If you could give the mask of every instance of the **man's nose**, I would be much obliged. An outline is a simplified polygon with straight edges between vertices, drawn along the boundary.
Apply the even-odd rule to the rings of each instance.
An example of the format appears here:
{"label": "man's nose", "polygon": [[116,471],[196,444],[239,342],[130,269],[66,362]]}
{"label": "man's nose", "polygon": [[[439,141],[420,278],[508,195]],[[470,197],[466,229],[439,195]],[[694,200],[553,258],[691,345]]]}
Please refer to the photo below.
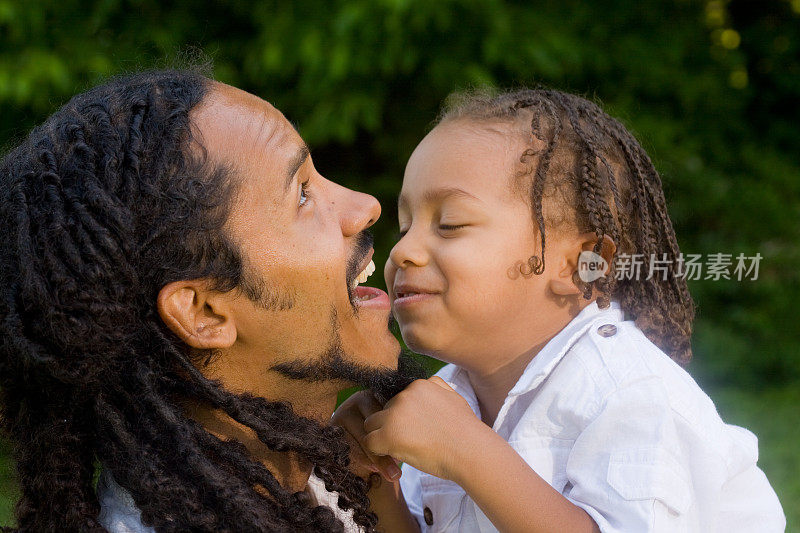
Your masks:
{"label": "man's nose", "polygon": [[339,189],[334,196],[336,205],[334,207],[339,213],[341,227],[343,235],[347,237],[355,235],[374,224],[380,216],[381,212],[381,208],[380,204],[376,198],[368,194],[356,191],[334,184],[333,186]]}

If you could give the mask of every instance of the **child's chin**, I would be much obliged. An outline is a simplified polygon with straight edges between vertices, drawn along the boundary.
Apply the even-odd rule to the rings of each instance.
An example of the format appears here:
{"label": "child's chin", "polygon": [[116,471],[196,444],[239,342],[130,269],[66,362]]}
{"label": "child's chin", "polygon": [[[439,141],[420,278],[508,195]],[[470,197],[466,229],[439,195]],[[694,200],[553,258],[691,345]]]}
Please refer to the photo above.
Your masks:
{"label": "child's chin", "polygon": [[417,326],[409,326],[405,327],[400,323],[400,328],[403,340],[408,348],[415,353],[434,357],[437,350],[437,348],[429,336],[417,331]]}

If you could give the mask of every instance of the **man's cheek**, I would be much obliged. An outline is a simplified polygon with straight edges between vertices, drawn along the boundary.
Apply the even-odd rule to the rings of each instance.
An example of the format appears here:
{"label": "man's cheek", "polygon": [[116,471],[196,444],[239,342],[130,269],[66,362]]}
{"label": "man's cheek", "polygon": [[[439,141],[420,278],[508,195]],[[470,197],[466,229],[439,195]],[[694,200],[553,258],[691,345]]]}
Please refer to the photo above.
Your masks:
{"label": "man's cheek", "polygon": [[330,334],[330,313],[324,311],[324,307],[319,305],[309,306],[298,303],[292,310],[274,312],[262,317],[253,327],[262,341],[265,349],[276,354],[291,354],[298,356],[310,355],[318,352],[319,348],[327,345]]}

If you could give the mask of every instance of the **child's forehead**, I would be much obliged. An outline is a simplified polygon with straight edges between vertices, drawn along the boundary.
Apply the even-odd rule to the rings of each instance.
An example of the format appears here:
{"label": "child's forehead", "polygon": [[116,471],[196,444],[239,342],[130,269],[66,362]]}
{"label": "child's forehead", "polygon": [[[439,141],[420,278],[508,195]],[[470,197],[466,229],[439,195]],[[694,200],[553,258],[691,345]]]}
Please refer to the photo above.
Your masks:
{"label": "child's forehead", "polygon": [[474,137],[483,142],[491,141],[497,144],[515,144],[528,138],[524,133],[523,123],[519,120],[508,118],[500,118],[478,119],[463,117],[455,119],[450,119],[440,123],[433,129],[429,135],[436,134],[457,138]]}
{"label": "child's forehead", "polygon": [[506,136],[484,130],[462,130],[448,125],[437,131],[433,131],[417,148],[408,163],[398,201],[398,208],[413,208],[421,205],[440,204],[447,200],[486,206],[492,206],[515,199],[511,187],[514,176],[522,170],[518,159],[525,149],[524,144],[511,142]]}
{"label": "child's forehead", "polygon": [[432,187],[426,188],[417,196],[411,196],[401,193],[398,199],[398,206],[401,208],[407,208],[413,202],[430,204],[439,203],[449,199],[459,199],[483,205],[487,202],[478,196],[469,191],[457,186],[441,186],[439,187]]}
{"label": "child's forehead", "polygon": [[[481,120],[466,118],[448,120],[436,126],[420,144],[409,162],[410,165],[418,150],[428,157],[424,158],[430,164],[431,159],[450,164],[459,163],[464,165],[485,167],[489,164],[518,172],[524,169],[520,165],[523,154],[536,154],[547,146],[544,141],[533,135],[529,120],[493,119]],[[529,156],[527,163],[531,162]]]}

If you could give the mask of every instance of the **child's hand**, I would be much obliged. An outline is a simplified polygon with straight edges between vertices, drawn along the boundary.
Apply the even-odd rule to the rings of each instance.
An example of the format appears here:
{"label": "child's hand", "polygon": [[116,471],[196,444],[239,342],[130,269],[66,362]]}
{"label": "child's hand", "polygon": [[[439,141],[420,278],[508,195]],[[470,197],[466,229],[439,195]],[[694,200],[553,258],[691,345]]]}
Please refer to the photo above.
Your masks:
{"label": "child's hand", "polygon": [[366,478],[372,473],[378,473],[391,482],[397,480],[401,474],[399,467],[393,459],[386,455],[378,456],[365,449],[363,441],[365,435],[364,426],[365,418],[381,410],[381,406],[369,391],[360,391],[355,393],[342,403],[331,418],[331,423],[343,428],[350,444],[351,452],[351,471],[358,476]]}
{"label": "child's hand", "polygon": [[435,376],[427,380],[417,380],[387,403],[382,410],[367,417],[364,423],[365,436],[363,440],[366,450],[375,455],[390,455],[399,461],[406,462],[417,468],[440,478],[453,479],[461,466],[458,456],[463,449],[473,445],[488,427],[474,413],[466,401],[439,377]]}

